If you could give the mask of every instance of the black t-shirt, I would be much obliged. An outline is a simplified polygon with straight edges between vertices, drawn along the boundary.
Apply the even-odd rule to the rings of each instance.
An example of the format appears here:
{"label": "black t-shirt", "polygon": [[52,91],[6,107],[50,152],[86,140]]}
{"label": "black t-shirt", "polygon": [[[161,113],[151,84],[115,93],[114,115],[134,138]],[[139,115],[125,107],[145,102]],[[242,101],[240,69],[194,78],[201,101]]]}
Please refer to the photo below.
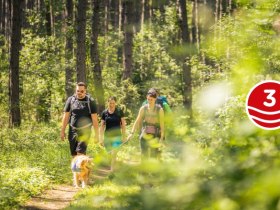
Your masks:
{"label": "black t-shirt", "polygon": [[118,108],[116,108],[114,112],[115,113],[110,114],[108,110],[109,109],[104,110],[102,113],[101,118],[105,123],[106,126],[105,133],[106,136],[120,136],[121,134],[121,118],[125,117],[124,116],[124,114],[122,110]]}
{"label": "black t-shirt", "polygon": [[[97,108],[96,104],[94,100],[88,96],[82,99],[78,99],[74,96],[72,96],[67,99],[64,109],[64,112],[71,112],[70,121],[70,125],[77,128],[92,124],[91,115],[97,113]],[[89,111],[89,107],[88,103],[90,103],[90,109]],[[90,112],[91,110],[91,114]]]}

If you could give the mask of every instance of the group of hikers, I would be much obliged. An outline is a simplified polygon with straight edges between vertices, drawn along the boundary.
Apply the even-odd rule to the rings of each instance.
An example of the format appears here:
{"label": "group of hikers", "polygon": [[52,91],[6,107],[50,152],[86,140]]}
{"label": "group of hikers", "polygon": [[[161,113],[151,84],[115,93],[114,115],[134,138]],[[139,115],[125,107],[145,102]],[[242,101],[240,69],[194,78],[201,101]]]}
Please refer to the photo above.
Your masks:
{"label": "group of hikers", "polygon": [[95,143],[100,143],[111,155],[111,171],[113,171],[115,166],[117,152],[120,146],[131,139],[135,133],[139,134],[141,153],[143,157],[153,157],[158,158],[160,154],[160,149],[163,144],[165,134],[164,123],[164,116],[165,112],[170,112],[170,108],[165,98],[161,97],[157,89],[152,88],[147,92],[146,101],[142,104],[137,117],[128,136],[126,136],[126,125],[124,113],[121,108],[117,106],[117,99],[113,96],[108,98],[107,107],[101,114],[101,125],[99,128],[96,102],[87,93],[87,88],[85,83],[79,82],[76,86],[75,94],[67,99],[64,108],[64,112],[62,120],[61,139],[65,140],[65,131],[69,122],[69,127],[68,140],[72,157],[79,155],[86,154],[87,148],[91,135],[91,129],[93,125],[95,136]]}

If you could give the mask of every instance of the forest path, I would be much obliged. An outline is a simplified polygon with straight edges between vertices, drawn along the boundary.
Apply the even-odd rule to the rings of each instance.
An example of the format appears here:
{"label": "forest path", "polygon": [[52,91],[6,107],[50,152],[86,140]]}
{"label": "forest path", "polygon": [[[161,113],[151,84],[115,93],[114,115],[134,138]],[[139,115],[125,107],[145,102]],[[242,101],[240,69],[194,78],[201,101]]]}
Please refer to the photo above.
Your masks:
{"label": "forest path", "polygon": [[20,209],[25,210],[35,210],[39,209],[54,210],[63,209],[67,207],[74,198],[75,194],[80,190],[72,186],[66,185],[57,185],[52,187],[52,188],[45,191],[40,195],[32,198]]}
{"label": "forest path", "polygon": [[[52,188],[45,191],[41,194],[35,197],[33,197],[20,208],[22,210],[57,210],[64,209],[70,205],[70,203],[74,200],[74,196],[83,188],[76,188],[72,186],[64,184],[62,185],[56,185],[52,187]],[[103,180],[107,178],[110,172],[107,168],[99,168],[101,169],[97,169],[93,175],[91,175],[90,184],[93,183],[98,180]]]}

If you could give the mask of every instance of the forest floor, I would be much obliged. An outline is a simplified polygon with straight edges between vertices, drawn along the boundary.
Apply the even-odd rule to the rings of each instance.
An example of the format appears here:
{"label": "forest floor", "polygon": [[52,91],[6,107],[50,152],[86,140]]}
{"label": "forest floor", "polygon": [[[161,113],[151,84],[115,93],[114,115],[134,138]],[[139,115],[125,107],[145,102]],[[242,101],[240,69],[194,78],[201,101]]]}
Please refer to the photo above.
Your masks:
{"label": "forest floor", "polygon": [[80,190],[72,186],[66,185],[57,185],[43,192],[41,195],[32,198],[20,209],[31,210],[44,209],[49,210],[65,209],[74,199],[75,194]]}
{"label": "forest floor", "polygon": [[[69,206],[70,206],[71,202],[75,200],[75,195],[83,188],[76,188],[70,185],[64,184],[60,185],[56,185],[45,191],[39,195],[35,197],[33,197],[21,207],[21,210],[57,210],[64,209]],[[108,166],[104,166],[97,169],[90,175],[90,179],[89,184],[90,186],[94,185],[95,182],[105,180],[109,177],[111,173]],[[130,165],[137,165],[141,163],[138,161],[134,161],[131,160],[123,162],[123,164]]]}
{"label": "forest floor", "polygon": [[[74,196],[83,188],[76,188],[70,185],[63,184],[61,185],[56,185],[45,191],[39,195],[35,197],[33,197],[21,207],[21,210],[57,210],[64,209],[70,205],[73,200],[74,202]],[[90,184],[95,182],[95,180],[102,180],[107,178],[110,172],[107,168],[101,168],[96,171],[98,172],[93,175],[91,175]]]}

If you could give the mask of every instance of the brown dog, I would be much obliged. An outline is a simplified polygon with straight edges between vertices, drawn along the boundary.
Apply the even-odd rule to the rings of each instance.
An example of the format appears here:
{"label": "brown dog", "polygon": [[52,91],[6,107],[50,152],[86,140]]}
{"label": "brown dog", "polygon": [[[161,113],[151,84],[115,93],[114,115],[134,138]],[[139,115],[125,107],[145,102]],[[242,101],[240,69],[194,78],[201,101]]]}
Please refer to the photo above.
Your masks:
{"label": "brown dog", "polygon": [[72,159],[71,164],[71,168],[73,173],[73,177],[74,185],[76,188],[79,187],[79,181],[81,181],[81,184],[82,188],[86,187],[86,186],[88,183],[92,159],[85,155],[77,155]]}

